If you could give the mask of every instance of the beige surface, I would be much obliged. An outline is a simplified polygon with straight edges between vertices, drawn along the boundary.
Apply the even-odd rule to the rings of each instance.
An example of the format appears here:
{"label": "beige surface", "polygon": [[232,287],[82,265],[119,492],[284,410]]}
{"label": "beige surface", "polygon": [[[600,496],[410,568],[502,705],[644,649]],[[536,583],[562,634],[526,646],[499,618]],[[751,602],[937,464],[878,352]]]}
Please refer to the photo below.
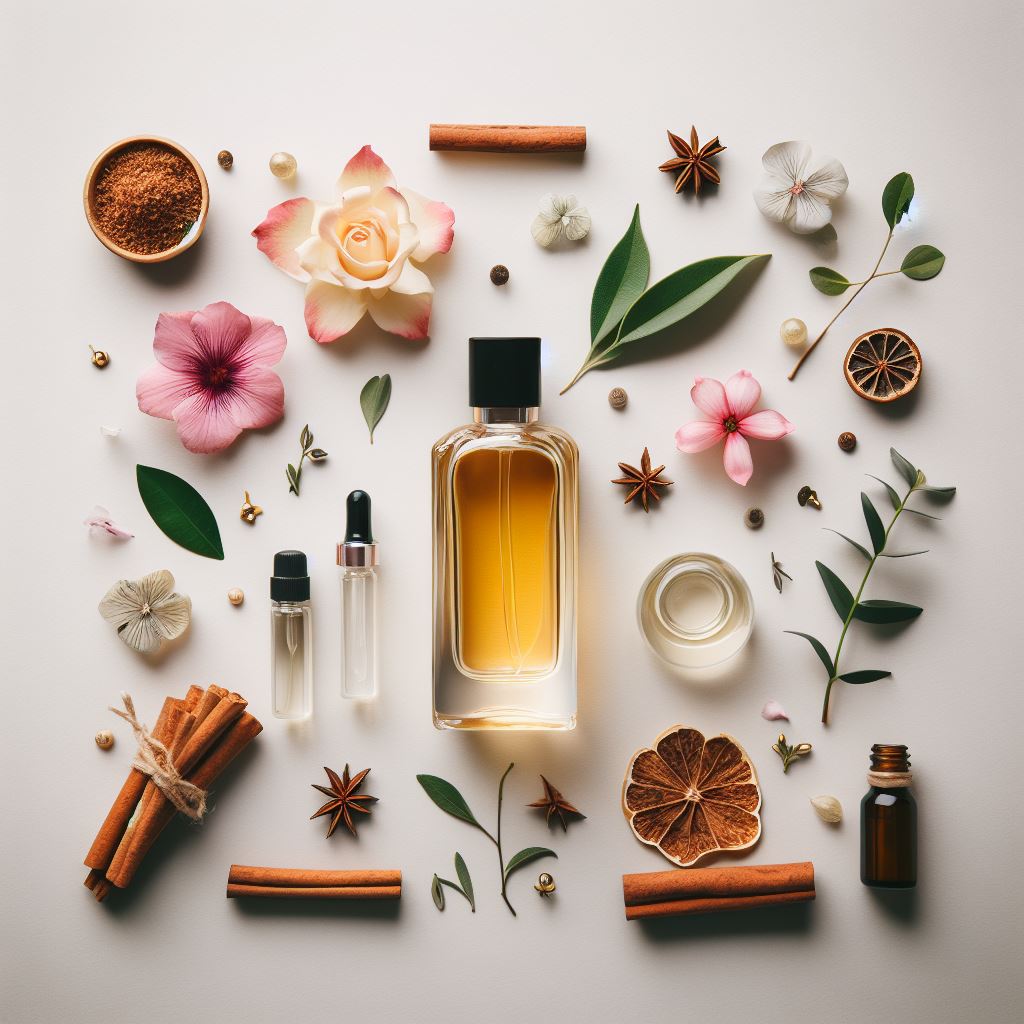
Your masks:
{"label": "beige surface", "polygon": [[[338,3],[18,4],[3,2],[5,377],[4,675],[0,1017],[4,1022],[327,1021],[1008,1021],[1019,1018],[1019,798],[997,782],[1021,776],[1019,673],[1020,369],[1019,8],[1013,3],[427,4],[398,0],[372,11]],[[464,416],[465,338],[472,333],[543,333],[547,417],[577,436],[583,457],[581,725],[574,735],[480,737],[434,733],[429,721],[429,444]],[[746,862],[815,861],[819,899],[808,907],[644,926],[624,922],[620,874],[668,866],[631,836],[617,805],[628,756],[676,721],[736,735],[755,758],[764,788],[764,837]],[[362,327],[350,341],[320,349],[304,335],[301,287],[268,265],[248,234],[270,206],[294,194],[326,196],[347,157],[369,141],[409,185],[454,207],[456,246],[428,268],[437,288],[431,343],[416,346]],[[251,757],[218,791],[208,825],[165,835],[130,897],[99,908],[81,886],[81,859],[121,779],[131,744],[104,707],[127,687],[145,717],[192,680],[242,689],[268,726]],[[132,386],[147,365],[156,314],[225,299],[285,325],[286,421],[211,459],[188,455],[168,424],[137,413]],[[849,667],[891,667],[893,680],[838,692],[830,730],[819,727],[820,665],[789,627],[834,639],[838,627],[814,574],[815,557],[852,576],[857,555],[820,527],[863,533],[857,498],[869,472],[887,476],[890,442],[960,493],[943,524],[901,523],[900,548],[931,547],[931,555],[881,567],[873,594],[920,601],[927,612],[899,636],[852,635]],[[727,303],[696,319],[673,356],[587,377],[563,399],[554,397],[584,355],[591,283],[639,200],[656,278],[696,257],[768,250],[775,256],[737,307]],[[180,141],[204,162],[212,187],[210,227],[188,258],[145,270],[116,259],[94,240],[81,211],[81,181],[95,154],[114,139],[149,130]],[[650,659],[633,625],[636,589],[657,560],[684,548],[722,553],[750,580],[759,616],[747,657],[715,684],[677,682]],[[365,715],[340,700],[335,551],[348,489],[372,491],[382,552],[383,698]],[[915,173],[920,202],[892,257],[925,240],[948,252],[949,265],[932,283],[887,279],[867,289],[793,384],[777,325],[791,314],[820,325],[835,306],[806,282],[807,268],[826,261],[853,277],[872,265],[885,234],[878,201],[884,181],[903,168]],[[909,743],[922,811],[921,886],[913,898],[885,898],[859,886],[856,812],[871,742]],[[693,411],[687,393],[694,374],[723,377],[747,366],[798,430],[787,443],[757,445],[754,480],[744,492],[725,478],[717,455],[678,456],[671,434]],[[273,551],[296,544],[310,553],[316,609],[317,715],[307,730],[290,730],[269,717],[266,589]],[[834,256],[764,221],[750,198],[765,147],[799,137],[843,160],[851,178]],[[316,906],[245,906],[222,897],[230,862],[334,868],[401,867],[407,892],[394,915]],[[513,921],[496,896],[496,864],[487,840],[430,806],[413,777],[424,770],[453,779],[489,823],[497,777],[511,759],[506,840],[511,848],[551,841],[559,895],[542,904],[525,870],[510,887],[521,916]],[[119,644],[94,607],[111,581],[168,566],[195,605],[191,636],[152,665]],[[133,485],[137,460],[183,474],[212,500],[228,556],[216,563],[177,550],[150,524]],[[838,364],[854,335],[886,324],[905,328],[926,355],[918,396],[887,413],[850,393]],[[586,158],[429,154],[429,121],[586,123]],[[379,805],[357,842],[308,821],[322,764],[368,766]],[[689,130],[723,139],[722,190],[698,202],[673,195],[664,129]],[[595,217],[591,239],[569,252],[540,251],[528,230],[541,194],[575,191]],[[646,443],[677,484],[650,516],[621,507],[614,462],[637,460]],[[562,837],[520,806],[539,795],[541,770],[590,816]],[[475,917],[457,898],[438,916],[427,889],[460,849],[479,893]],[[815,753],[784,776],[770,747],[778,728],[757,714],[770,695],[790,709],[789,739],[814,742]],[[395,378],[392,406],[369,447],[356,396],[366,378],[386,370]],[[331,461],[306,469],[301,499],[288,495],[282,471],[307,420]],[[89,537],[79,522],[99,502],[138,535],[122,547]],[[820,792],[838,795],[848,815],[838,830],[823,826],[807,801]],[[297,155],[299,180],[281,184],[265,165],[278,148]],[[243,487],[267,510],[252,530],[237,518]],[[771,587],[770,549],[796,580],[780,598]],[[822,495],[823,513],[798,508],[793,495],[807,481]],[[767,511],[762,532],[746,531],[741,515],[754,502]],[[617,415],[604,399],[613,384],[629,390],[630,407]],[[496,261],[510,266],[511,284],[495,290],[486,275]],[[102,374],[88,364],[89,341],[113,355]],[[115,727],[116,750],[98,752],[92,734]],[[844,428],[861,438],[852,457],[834,443]],[[224,146],[236,156],[230,174],[215,164]],[[122,425],[118,440],[100,437],[99,424]],[[241,609],[225,600],[235,585],[247,592]]]}

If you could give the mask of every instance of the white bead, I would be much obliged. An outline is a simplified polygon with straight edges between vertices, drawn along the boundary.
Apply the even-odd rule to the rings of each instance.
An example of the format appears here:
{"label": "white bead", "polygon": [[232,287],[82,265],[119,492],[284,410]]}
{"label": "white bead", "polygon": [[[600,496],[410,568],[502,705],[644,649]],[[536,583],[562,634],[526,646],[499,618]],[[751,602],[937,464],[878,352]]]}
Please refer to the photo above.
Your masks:
{"label": "white bead", "polygon": [[233,605],[238,606],[242,604],[244,600],[244,592],[239,588],[230,589],[227,594],[229,602]]}
{"label": "white bead", "polygon": [[787,346],[794,347],[798,347],[802,346],[806,343],[808,335],[806,324],[801,320],[797,318],[788,318],[781,324],[780,331],[780,336]]}
{"label": "white bead", "polygon": [[285,179],[292,177],[297,172],[297,162],[294,156],[289,153],[283,151],[274,153],[270,159],[269,164],[270,171],[276,178]]}

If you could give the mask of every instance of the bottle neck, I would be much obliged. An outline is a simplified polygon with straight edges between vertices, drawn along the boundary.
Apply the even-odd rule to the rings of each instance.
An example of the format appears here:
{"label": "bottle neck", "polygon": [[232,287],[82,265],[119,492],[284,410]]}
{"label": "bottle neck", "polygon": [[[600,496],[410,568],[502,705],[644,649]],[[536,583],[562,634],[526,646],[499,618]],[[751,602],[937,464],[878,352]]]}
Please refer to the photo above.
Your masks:
{"label": "bottle neck", "polygon": [[539,407],[473,407],[473,423],[488,424],[524,424],[536,422],[539,417]]}
{"label": "bottle neck", "polygon": [[888,789],[909,787],[913,781],[907,745],[883,744],[873,744],[870,757],[871,766],[867,776],[869,784],[875,788]]}

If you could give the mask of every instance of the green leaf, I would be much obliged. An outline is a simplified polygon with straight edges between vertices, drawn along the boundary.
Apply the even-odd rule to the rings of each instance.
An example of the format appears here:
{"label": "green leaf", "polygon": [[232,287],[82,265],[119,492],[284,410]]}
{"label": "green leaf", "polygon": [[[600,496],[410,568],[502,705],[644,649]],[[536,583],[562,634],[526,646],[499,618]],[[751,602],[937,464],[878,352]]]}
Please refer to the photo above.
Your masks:
{"label": "green leaf", "polygon": [[415,777],[427,794],[440,809],[457,818],[477,827],[482,828],[463,797],[455,787],[447,781],[435,776],[424,774],[420,774]]}
{"label": "green leaf", "polygon": [[386,411],[390,400],[392,387],[391,379],[389,373],[382,376],[375,376],[369,379],[363,387],[360,394],[360,405],[370,433],[370,441],[372,445],[374,430]]}
{"label": "green leaf", "polygon": [[877,511],[867,494],[862,491],[861,496],[863,513],[866,521],[873,548],[876,555],[883,549],[886,541],[886,533],[885,528]]}
{"label": "green leaf", "polygon": [[944,500],[948,500],[955,496],[957,489],[955,486],[945,487],[939,487],[925,484],[918,487],[918,490],[928,494],[937,499]]}
{"label": "green leaf", "polygon": [[895,227],[906,213],[914,194],[914,184],[911,175],[906,172],[901,172],[892,178],[886,185],[883,191],[882,202],[883,213],[890,229]]}
{"label": "green leaf", "polygon": [[893,448],[890,448],[890,454],[893,462],[900,474],[912,488],[917,484],[918,476],[918,472],[917,468]]}
{"label": "green leaf", "polygon": [[434,903],[439,911],[445,910],[445,899],[440,879],[437,874],[434,874],[431,885],[431,895]]}
{"label": "green leaf", "polygon": [[313,434],[311,433],[307,424],[303,428],[300,434],[300,444],[303,451],[309,448],[313,442]]}
{"label": "green leaf", "polygon": [[830,679],[834,676],[834,666],[831,658],[828,652],[822,643],[814,637],[808,634],[797,631],[786,630],[785,632],[805,638],[809,642],[823,664],[827,671]]}
{"label": "green leaf", "polygon": [[517,853],[510,858],[504,869],[503,876],[506,880],[514,871],[528,863],[545,856],[558,857],[554,851],[547,848],[539,847],[530,847],[522,850]]}
{"label": "green leaf", "polygon": [[914,619],[922,613],[923,609],[917,606],[897,601],[881,600],[861,601],[854,611],[854,619],[874,624],[889,624],[907,621]]}
{"label": "green leaf", "polygon": [[891,676],[891,672],[882,670],[860,670],[841,675],[837,678],[845,682],[853,684],[861,684],[873,682]]}
{"label": "green leaf", "polygon": [[894,558],[898,558],[909,557],[925,553],[928,553],[929,548],[922,550],[903,553],[882,553],[881,557]]}
{"label": "green leaf", "polygon": [[866,560],[870,561],[872,556],[870,552],[862,545],[858,542],[834,529],[830,528],[823,528],[839,536],[855,548],[863,555]]}
{"label": "green leaf", "polygon": [[886,481],[871,474],[867,474],[868,476],[882,484],[886,489],[889,498],[894,510],[900,509],[901,500],[900,496],[896,490]]}
{"label": "green leaf", "polygon": [[217,522],[210,507],[200,494],[186,481],[167,471],[139,464],[136,468],[138,490],[146,508],[155,523],[166,536],[179,545],[197,554],[218,560],[224,560],[224,552]]}
{"label": "green leaf", "polygon": [[300,481],[300,474],[292,464],[288,464],[286,471],[286,477],[289,483],[289,490],[297,496],[299,495]]}
{"label": "green leaf", "polygon": [[936,521],[942,521],[942,517],[941,517],[925,512],[912,508],[907,507],[903,510],[910,514]]}
{"label": "green leaf", "polygon": [[307,453],[310,460],[314,462],[322,461],[328,457],[328,453],[321,448],[317,447],[312,449]]}
{"label": "green leaf", "polygon": [[592,343],[595,347],[616,328],[627,310],[640,296],[646,287],[650,268],[650,255],[639,220],[639,205],[637,205],[628,229],[609,255],[596,282],[591,303],[590,326]]}
{"label": "green leaf", "polygon": [[928,245],[919,245],[909,251],[902,262],[900,269],[903,274],[911,279],[921,281],[933,278],[942,270],[945,260],[944,254],[934,246]]}
{"label": "green leaf", "polygon": [[812,268],[809,272],[810,281],[815,288],[826,295],[835,296],[842,294],[852,285],[847,278],[836,271],[826,267],[819,266]]}
{"label": "green leaf", "polygon": [[464,859],[460,853],[456,852],[454,860],[456,872],[464,894],[470,903],[473,912],[475,912],[475,902],[473,886],[467,866]]}
{"label": "green leaf", "polygon": [[830,599],[840,619],[845,620],[854,604],[853,595],[840,578],[830,569],[817,560],[815,564]]}

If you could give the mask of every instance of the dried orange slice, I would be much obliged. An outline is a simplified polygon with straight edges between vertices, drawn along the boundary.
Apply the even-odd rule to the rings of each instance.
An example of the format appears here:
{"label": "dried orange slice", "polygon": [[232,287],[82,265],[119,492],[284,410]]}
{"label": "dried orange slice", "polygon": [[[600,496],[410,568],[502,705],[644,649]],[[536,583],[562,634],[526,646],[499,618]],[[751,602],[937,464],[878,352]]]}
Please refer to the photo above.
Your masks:
{"label": "dried orange slice", "polygon": [[923,366],[921,354],[916,344],[902,331],[892,328],[882,328],[865,333],[856,339],[848,351],[844,363],[845,376],[851,388],[860,396],[873,402],[886,403],[903,397],[917,386]]}
{"label": "dried orange slice", "polygon": [[751,847],[761,836],[761,795],[754,767],[743,747],[732,737],[724,733],[707,739],[699,730],[678,724],[660,735],[652,748],[639,749],[632,757],[623,788],[623,811],[635,836],[643,842],[654,847],[679,866],[691,866],[704,856],[723,850],[737,850]]}

